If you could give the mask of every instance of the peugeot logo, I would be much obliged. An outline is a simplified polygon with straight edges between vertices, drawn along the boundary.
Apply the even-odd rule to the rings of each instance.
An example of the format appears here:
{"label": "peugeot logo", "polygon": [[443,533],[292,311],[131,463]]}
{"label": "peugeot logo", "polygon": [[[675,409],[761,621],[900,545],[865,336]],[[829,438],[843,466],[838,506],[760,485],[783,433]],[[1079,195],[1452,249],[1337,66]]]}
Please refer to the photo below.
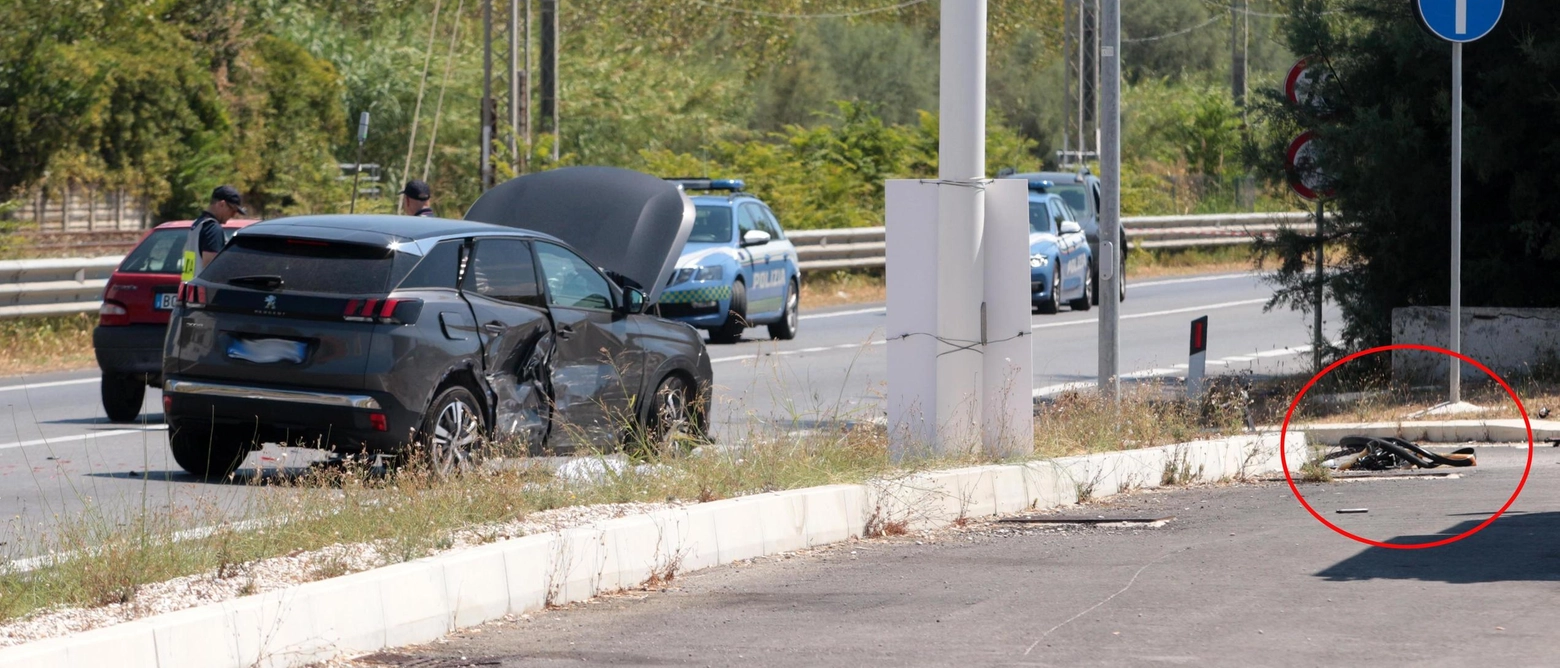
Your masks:
{"label": "peugeot logo", "polygon": [[276,307],[276,296],[272,295],[265,297],[264,308],[268,310],[274,310]]}

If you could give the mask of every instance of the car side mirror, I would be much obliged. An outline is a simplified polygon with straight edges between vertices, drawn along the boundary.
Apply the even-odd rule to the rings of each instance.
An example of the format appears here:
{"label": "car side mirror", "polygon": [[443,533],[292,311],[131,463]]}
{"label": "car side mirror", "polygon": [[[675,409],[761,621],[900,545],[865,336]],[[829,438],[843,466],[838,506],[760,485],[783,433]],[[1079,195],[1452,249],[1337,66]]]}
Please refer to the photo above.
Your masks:
{"label": "car side mirror", "polygon": [[763,245],[771,242],[772,236],[768,232],[761,230],[750,230],[743,235],[742,240],[743,247],[752,246]]}
{"label": "car side mirror", "polygon": [[629,314],[642,314],[645,310],[647,297],[643,291],[635,288],[626,288],[624,292],[624,301],[623,310]]}
{"label": "car side mirror", "polygon": [[1082,229],[1079,223],[1075,221],[1062,221],[1060,229],[1063,234],[1072,234],[1081,232]]}

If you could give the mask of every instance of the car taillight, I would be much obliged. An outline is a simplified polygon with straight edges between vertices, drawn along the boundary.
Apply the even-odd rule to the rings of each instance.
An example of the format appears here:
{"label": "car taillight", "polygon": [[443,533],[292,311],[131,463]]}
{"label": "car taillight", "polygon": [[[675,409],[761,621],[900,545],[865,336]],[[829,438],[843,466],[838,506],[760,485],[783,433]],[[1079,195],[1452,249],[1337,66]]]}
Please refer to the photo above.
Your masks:
{"label": "car taillight", "polygon": [[121,326],[129,324],[128,310],[123,304],[112,301],[104,301],[99,310],[100,318],[99,322],[100,326]]}
{"label": "car taillight", "polygon": [[362,322],[377,322],[387,324],[401,324],[406,325],[415,324],[420,314],[422,303],[420,299],[381,298],[352,299],[347,303],[343,316],[347,321]]}
{"label": "car taillight", "polygon": [[179,301],[188,307],[193,308],[203,308],[207,302],[207,289],[203,286],[187,284],[181,284],[179,291]]}
{"label": "car taillight", "polygon": [[374,413],[370,415],[370,420],[372,428],[379,432],[384,432],[388,431],[387,419],[385,414],[379,413]]}

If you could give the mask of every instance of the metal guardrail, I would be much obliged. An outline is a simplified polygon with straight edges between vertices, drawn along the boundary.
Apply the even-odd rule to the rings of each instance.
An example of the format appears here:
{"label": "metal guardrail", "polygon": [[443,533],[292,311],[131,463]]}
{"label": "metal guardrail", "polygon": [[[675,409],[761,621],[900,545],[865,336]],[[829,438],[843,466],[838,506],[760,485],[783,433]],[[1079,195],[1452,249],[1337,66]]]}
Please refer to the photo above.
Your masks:
{"label": "metal guardrail", "polygon": [[[1307,213],[1269,213],[1132,217],[1123,219],[1132,246],[1147,249],[1174,249],[1249,244],[1257,237],[1270,237],[1280,229],[1310,224],[1311,216]],[[866,227],[842,229],[789,231],[787,236],[797,247],[801,269],[805,272],[871,268],[882,268],[885,264],[885,227]]]}
{"label": "metal guardrail", "polygon": [[[89,313],[98,310],[107,279],[123,258],[111,257],[0,261],[0,319]],[[1309,224],[1310,215],[1303,213],[1140,217],[1124,219],[1133,246],[1151,249],[1204,247],[1245,244],[1260,236],[1270,236],[1282,228]],[[817,271],[882,268],[885,264],[885,228],[881,227],[791,231],[786,235],[797,247],[802,271]]]}

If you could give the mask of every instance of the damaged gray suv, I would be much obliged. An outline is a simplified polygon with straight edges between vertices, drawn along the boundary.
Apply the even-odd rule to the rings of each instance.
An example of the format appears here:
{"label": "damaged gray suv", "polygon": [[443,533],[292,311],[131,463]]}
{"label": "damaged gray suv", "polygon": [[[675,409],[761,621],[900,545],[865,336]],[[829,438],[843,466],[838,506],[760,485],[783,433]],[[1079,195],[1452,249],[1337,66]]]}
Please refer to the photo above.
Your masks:
{"label": "damaged gray suv", "polygon": [[572,168],[523,177],[488,191],[463,220],[365,215],[306,216],[265,222],[246,228],[195,280],[182,287],[164,348],[164,405],[173,457],[182,468],[202,478],[226,477],[261,442],[425,459],[440,473],[462,467],[489,438],[505,439],[534,453],[570,451],[580,445],[614,448],[629,438],[698,430],[703,423],[713,384],[710,360],[696,329],[649,314],[690,232],[694,207],[676,187],[648,175],[608,168]]}

